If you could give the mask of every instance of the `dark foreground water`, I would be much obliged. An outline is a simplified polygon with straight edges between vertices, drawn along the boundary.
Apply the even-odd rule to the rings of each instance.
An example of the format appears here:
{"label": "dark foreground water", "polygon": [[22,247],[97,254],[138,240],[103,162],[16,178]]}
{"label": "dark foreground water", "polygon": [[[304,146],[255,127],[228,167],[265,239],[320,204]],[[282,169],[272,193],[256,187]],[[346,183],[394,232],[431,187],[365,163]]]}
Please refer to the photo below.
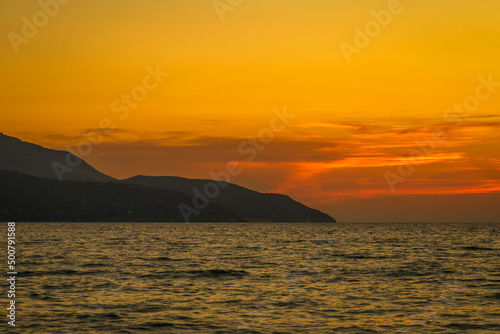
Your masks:
{"label": "dark foreground water", "polygon": [[[257,224],[87,223],[18,223],[17,228],[17,328],[13,330],[8,328],[4,310],[0,332],[37,333],[334,333],[500,333],[500,224]],[[2,257],[6,258],[6,224],[2,224]],[[2,305],[6,306],[6,293],[2,293]]]}

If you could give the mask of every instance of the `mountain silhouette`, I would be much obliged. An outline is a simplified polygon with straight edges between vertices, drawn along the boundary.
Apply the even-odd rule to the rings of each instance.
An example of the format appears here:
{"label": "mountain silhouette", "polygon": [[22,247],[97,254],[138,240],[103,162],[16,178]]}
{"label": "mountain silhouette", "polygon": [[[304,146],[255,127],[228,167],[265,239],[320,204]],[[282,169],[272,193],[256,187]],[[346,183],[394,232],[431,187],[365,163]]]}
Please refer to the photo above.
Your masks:
{"label": "mountain silhouette", "polygon": [[43,178],[57,178],[57,174],[55,170],[61,166],[68,166],[69,160],[71,168],[61,176],[64,180],[73,181],[90,181],[107,182],[115,180],[115,179],[100,172],[75,155],[70,152],[48,149],[38,145],[22,141],[14,137],[0,134],[0,169],[11,171],[15,171]]}
{"label": "mountain silhouette", "polygon": [[[53,221],[185,221],[187,216],[182,214],[181,206],[197,212],[188,216],[190,221],[238,221],[297,222],[336,222],[331,216],[295,201],[286,195],[257,192],[228,182],[167,176],[156,177],[148,176],[137,176],[124,180],[118,180],[100,172],[80,158],[69,152],[49,149],[2,134],[0,134],[0,180],[4,189],[0,211],[0,220]],[[203,192],[208,183],[219,188],[218,195],[212,198],[204,197]],[[205,202],[201,208],[195,204],[200,202],[201,196]]]}
{"label": "mountain silhouette", "polygon": [[[0,193],[0,221],[61,222],[183,222],[183,217],[178,208],[179,204],[192,202],[192,198],[180,192],[167,189],[162,190],[128,184],[110,182],[60,181],[46,178],[39,178],[16,172],[0,170],[0,187],[5,190]],[[243,221],[240,217],[214,203],[211,203],[190,220],[194,222],[231,222]]]}
{"label": "mountain silhouette", "polygon": [[334,222],[333,218],[326,214],[295,201],[288,196],[280,194],[268,193],[262,193],[245,188],[231,183],[202,179],[189,179],[180,177],[160,176],[162,177],[142,176],[137,176],[121,181],[121,182],[146,186],[161,189],[170,189],[182,192],[193,197],[198,193],[203,193],[206,186],[211,183],[217,184],[220,190],[218,195],[214,197],[211,201],[225,208],[233,211],[242,218],[248,221],[291,222]]}

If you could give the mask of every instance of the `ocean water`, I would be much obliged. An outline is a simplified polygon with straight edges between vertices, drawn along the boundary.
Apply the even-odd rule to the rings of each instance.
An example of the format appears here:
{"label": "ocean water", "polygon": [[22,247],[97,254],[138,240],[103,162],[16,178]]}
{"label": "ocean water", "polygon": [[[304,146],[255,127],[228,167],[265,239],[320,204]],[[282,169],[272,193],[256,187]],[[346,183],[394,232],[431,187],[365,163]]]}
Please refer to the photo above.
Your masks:
{"label": "ocean water", "polygon": [[[8,328],[5,314],[0,332],[15,333],[335,333],[500,333],[500,224],[379,224],[191,223],[17,223],[17,320],[15,329]],[[5,259],[6,239],[3,228],[2,255]]]}

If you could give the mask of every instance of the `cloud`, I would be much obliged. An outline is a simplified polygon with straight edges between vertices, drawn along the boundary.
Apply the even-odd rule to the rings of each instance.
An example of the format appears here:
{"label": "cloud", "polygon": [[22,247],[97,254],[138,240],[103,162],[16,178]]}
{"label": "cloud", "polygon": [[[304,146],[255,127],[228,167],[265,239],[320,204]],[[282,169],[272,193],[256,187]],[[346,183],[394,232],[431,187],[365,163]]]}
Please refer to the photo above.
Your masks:
{"label": "cloud", "polygon": [[[228,161],[239,161],[243,168],[243,173],[234,178],[233,182],[261,191],[273,191],[287,194],[307,204],[314,205],[341,202],[349,199],[379,196],[390,193],[384,175],[386,171],[396,172],[404,159],[409,157],[412,152],[419,149],[419,142],[434,146],[434,153],[415,157],[415,173],[397,186],[398,195],[471,193],[500,191],[499,184],[491,180],[500,180],[500,159],[497,152],[500,141],[498,130],[499,122],[469,121],[460,127],[453,128],[446,124],[428,125],[417,122],[413,124],[382,124],[378,121],[371,124],[348,121],[344,122],[326,122],[302,123],[276,135],[273,141],[260,150],[256,150],[256,159],[247,162],[248,155],[238,153],[238,149],[243,142],[248,147],[247,137],[208,136],[196,131],[144,131],[121,129],[106,133],[104,142],[95,148],[90,156],[84,158],[98,169],[115,177],[124,178],[138,174],[153,175],[174,175],[198,178],[208,178],[210,173],[223,170]],[[76,146],[82,135],[45,134],[44,140],[58,144],[70,141]],[[434,142],[430,140],[435,129],[443,130],[448,135],[446,139]],[[82,132],[95,131],[100,129],[86,129]],[[331,129],[342,129],[338,133]]]}
{"label": "cloud", "polygon": [[473,115],[468,118],[470,119],[476,119],[493,118],[500,118],[500,114],[491,114],[487,115]]}

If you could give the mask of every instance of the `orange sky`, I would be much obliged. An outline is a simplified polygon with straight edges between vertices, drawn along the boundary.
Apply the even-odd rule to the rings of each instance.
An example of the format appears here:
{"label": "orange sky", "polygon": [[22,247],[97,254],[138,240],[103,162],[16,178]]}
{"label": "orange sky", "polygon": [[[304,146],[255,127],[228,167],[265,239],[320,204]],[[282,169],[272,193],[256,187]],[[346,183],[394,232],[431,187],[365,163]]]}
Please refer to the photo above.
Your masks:
{"label": "orange sky", "polygon": [[[0,131],[51,148],[64,149],[90,139],[91,150],[80,155],[99,170],[120,179],[138,174],[207,178],[211,172],[222,171],[230,160],[240,161],[244,170],[230,181],[258,190],[283,192],[300,201],[323,210],[344,221],[363,220],[411,220],[407,213],[441,203],[422,220],[474,220],[474,207],[453,214],[454,203],[489,203],[469,196],[498,196],[500,189],[500,65],[499,1],[444,0],[358,1],[332,0],[288,1],[247,0],[225,12],[214,8],[212,1],[110,0],[106,1],[46,0],[40,1],[3,1],[0,5],[3,39],[0,45]],[[273,133],[273,140],[258,148],[252,161],[246,138],[264,133],[278,110],[294,115],[280,132]],[[500,215],[494,211],[477,219],[498,220]],[[423,153],[418,141],[433,149]],[[446,214],[439,212],[439,207],[448,208]],[[100,129],[111,124],[115,129]],[[462,110],[452,108],[465,104]],[[150,74],[156,70],[164,74]]]}

